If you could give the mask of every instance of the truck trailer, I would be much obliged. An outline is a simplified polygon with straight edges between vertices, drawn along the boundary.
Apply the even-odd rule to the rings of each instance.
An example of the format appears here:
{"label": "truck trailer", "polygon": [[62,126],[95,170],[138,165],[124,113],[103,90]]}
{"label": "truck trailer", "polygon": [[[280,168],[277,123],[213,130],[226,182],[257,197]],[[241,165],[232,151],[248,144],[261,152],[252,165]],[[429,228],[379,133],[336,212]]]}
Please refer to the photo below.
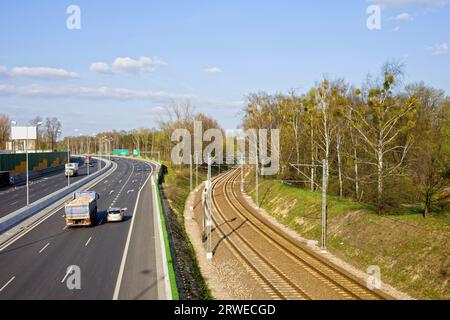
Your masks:
{"label": "truck trailer", "polygon": [[98,218],[97,211],[98,213],[97,201],[99,198],[99,194],[94,191],[85,191],[83,192],[78,192],[74,193],[73,199],[65,205],[65,218],[67,227],[88,226],[93,226],[97,222]]}

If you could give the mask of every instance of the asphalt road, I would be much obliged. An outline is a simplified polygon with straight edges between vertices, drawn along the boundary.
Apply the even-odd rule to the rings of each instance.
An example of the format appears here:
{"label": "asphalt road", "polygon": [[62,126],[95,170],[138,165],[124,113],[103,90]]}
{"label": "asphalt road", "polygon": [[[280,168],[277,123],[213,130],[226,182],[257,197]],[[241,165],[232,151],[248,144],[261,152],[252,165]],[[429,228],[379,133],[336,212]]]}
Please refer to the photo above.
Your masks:
{"label": "asphalt road", "polygon": [[[68,180],[63,171],[60,172],[49,174],[30,181],[29,189],[30,197],[30,204],[50,194],[67,186]],[[22,185],[15,187],[11,187],[0,191],[0,218],[5,216],[25,206],[26,206],[26,185]],[[75,182],[87,176],[87,167],[83,162],[79,169],[79,176],[70,178],[71,183]],[[97,163],[89,168],[89,174],[96,172],[98,168]],[[102,161],[102,166],[106,165]]]}
{"label": "asphalt road", "polygon": [[[125,299],[158,299],[156,263],[160,258],[156,257],[155,238],[153,234],[153,201],[150,192],[150,179],[147,179],[154,169],[148,164],[130,159],[119,159],[117,170],[91,189],[101,194],[98,203],[100,223],[95,227],[69,229],[65,228],[64,211],[60,210],[7,247],[0,249],[0,299],[112,299],[116,288],[121,262],[125,261],[119,297]],[[106,223],[106,211],[110,206],[127,208],[125,222]],[[79,266],[81,278],[81,289],[69,290],[67,283],[75,283],[72,273]],[[135,206],[137,210],[135,216],[126,258],[123,258]],[[138,191],[143,187],[139,201],[136,206]]]}

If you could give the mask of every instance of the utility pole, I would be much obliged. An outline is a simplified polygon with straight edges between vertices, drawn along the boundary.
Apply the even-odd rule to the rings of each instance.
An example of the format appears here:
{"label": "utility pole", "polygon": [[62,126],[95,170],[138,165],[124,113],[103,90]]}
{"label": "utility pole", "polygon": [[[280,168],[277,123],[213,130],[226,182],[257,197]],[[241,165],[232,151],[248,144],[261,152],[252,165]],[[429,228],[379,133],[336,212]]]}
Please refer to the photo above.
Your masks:
{"label": "utility pole", "polygon": [[192,154],[188,155],[190,156],[190,191],[192,191],[193,187],[193,158]]}
{"label": "utility pole", "polygon": [[320,188],[319,184],[316,183],[300,170],[299,167],[304,167],[316,169],[314,168],[318,167],[322,167],[322,203],[321,218],[322,222],[321,229],[321,252],[326,254],[327,250],[326,246],[327,244],[327,198],[328,176],[328,160],[324,159],[321,164],[291,164],[291,166],[295,168],[298,172],[298,173],[303,175],[306,179],[310,179],[312,184],[317,186],[317,188]]}
{"label": "utility pole", "polygon": [[207,253],[206,255],[207,259],[212,259],[213,255],[212,248],[212,241],[211,237],[212,229],[212,193],[211,170],[211,158],[209,155],[208,160],[208,173],[207,177],[208,177],[206,184],[207,186],[206,203],[207,211],[207,216],[205,225],[207,234]]}
{"label": "utility pole", "polygon": [[90,143],[89,139],[89,136],[87,136],[87,160],[88,160],[86,164],[87,168],[87,175],[90,176],[90,172],[89,168],[90,166],[89,151],[89,146],[90,148],[89,143]]}
{"label": "utility pole", "polygon": [[322,189],[322,233],[321,250],[322,254],[327,252],[326,246],[327,238],[327,196],[328,174],[328,164],[327,160],[323,160],[322,163],[323,174]]}
{"label": "utility pole", "polygon": [[[70,139],[71,138],[67,137],[68,141],[68,145],[67,148],[68,146],[67,157],[67,163],[70,163]],[[67,174],[68,182],[68,186],[70,186],[70,176],[71,175]]]}
{"label": "utility pole", "polygon": [[25,142],[26,154],[26,182],[27,200],[27,207],[29,207],[29,170],[29,163],[28,146],[28,132],[29,128],[26,128],[27,132],[26,137],[27,138]]}
{"label": "utility pole", "polygon": [[244,192],[244,165],[245,161],[244,163],[244,157],[242,153],[241,155],[241,192]]}
{"label": "utility pole", "polygon": [[196,170],[196,189],[198,192],[198,165],[199,161],[198,156],[198,151],[196,151],[195,154],[196,162],[195,160]]}
{"label": "utility pole", "polygon": [[255,185],[256,185],[255,189],[256,197],[255,195],[257,208],[261,207],[260,206],[259,201],[259,176],[258,169],[259,171],[258,156],[258,149],[256,142],[255,144]]}

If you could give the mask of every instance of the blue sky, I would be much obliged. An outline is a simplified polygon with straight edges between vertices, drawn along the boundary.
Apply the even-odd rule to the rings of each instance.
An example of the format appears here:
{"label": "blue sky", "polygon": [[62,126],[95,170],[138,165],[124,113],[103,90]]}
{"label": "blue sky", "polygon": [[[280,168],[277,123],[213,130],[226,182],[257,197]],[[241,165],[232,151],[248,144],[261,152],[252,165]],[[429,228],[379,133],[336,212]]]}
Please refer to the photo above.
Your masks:
{"label": "blue sky", "polygon": [[[368,73],[377,74],[385,61],[395,59],[406,63],[406,82],[423,81],[450,94],[450,0],[426,0],[258,1],[254,0],[240,1],[108,1],[0,0],[0,113],[6,113],[23,125],[36,115],[59,117],[63,123],[64,135],[73,135],[76,129],[87,135],[114,128],[127,130],[141,126],[156,127],[159,119],[166,115],[165,107],[189,98],[197,110],[216,118],[224,128],[234,128],[240,124],[245,96],[256,91],[285,92],[295,88],[300,94],[324,77],[343,78],[358,85]],[[368,30],[366,8],[374,2],[381,5],[381,30]],[[81,30],[70,30],[66,27],[67,7],[73,3],[81,8]]]}

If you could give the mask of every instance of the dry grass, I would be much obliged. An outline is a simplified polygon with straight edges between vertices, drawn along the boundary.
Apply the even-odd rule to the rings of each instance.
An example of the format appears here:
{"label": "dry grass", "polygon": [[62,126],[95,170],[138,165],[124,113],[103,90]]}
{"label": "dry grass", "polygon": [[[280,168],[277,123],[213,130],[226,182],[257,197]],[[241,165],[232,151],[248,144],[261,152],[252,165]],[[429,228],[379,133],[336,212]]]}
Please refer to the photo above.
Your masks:
{"label": "dry grass", "polygon": [[[403,210],[384,216],[378,216],[372,206],[334,197],[328,197],[328,247],[331,252],[362,270],[366,270],[369,265],[377,265],[381,268],[383,280],[414,297],[421,299],[450,299],[450,290],[449,286],[450,268],[449,252],[450,246],[450,212],[433,213],[425,220],[419,212]],[[282,184],[280,181],[261,179],[259,194],[266,194],[262,206],[278,220],[308,239],[320,240],[321,224],[321,194]],[[247,176],[246,190],[254,198],[254,182],[251,174]]]}

